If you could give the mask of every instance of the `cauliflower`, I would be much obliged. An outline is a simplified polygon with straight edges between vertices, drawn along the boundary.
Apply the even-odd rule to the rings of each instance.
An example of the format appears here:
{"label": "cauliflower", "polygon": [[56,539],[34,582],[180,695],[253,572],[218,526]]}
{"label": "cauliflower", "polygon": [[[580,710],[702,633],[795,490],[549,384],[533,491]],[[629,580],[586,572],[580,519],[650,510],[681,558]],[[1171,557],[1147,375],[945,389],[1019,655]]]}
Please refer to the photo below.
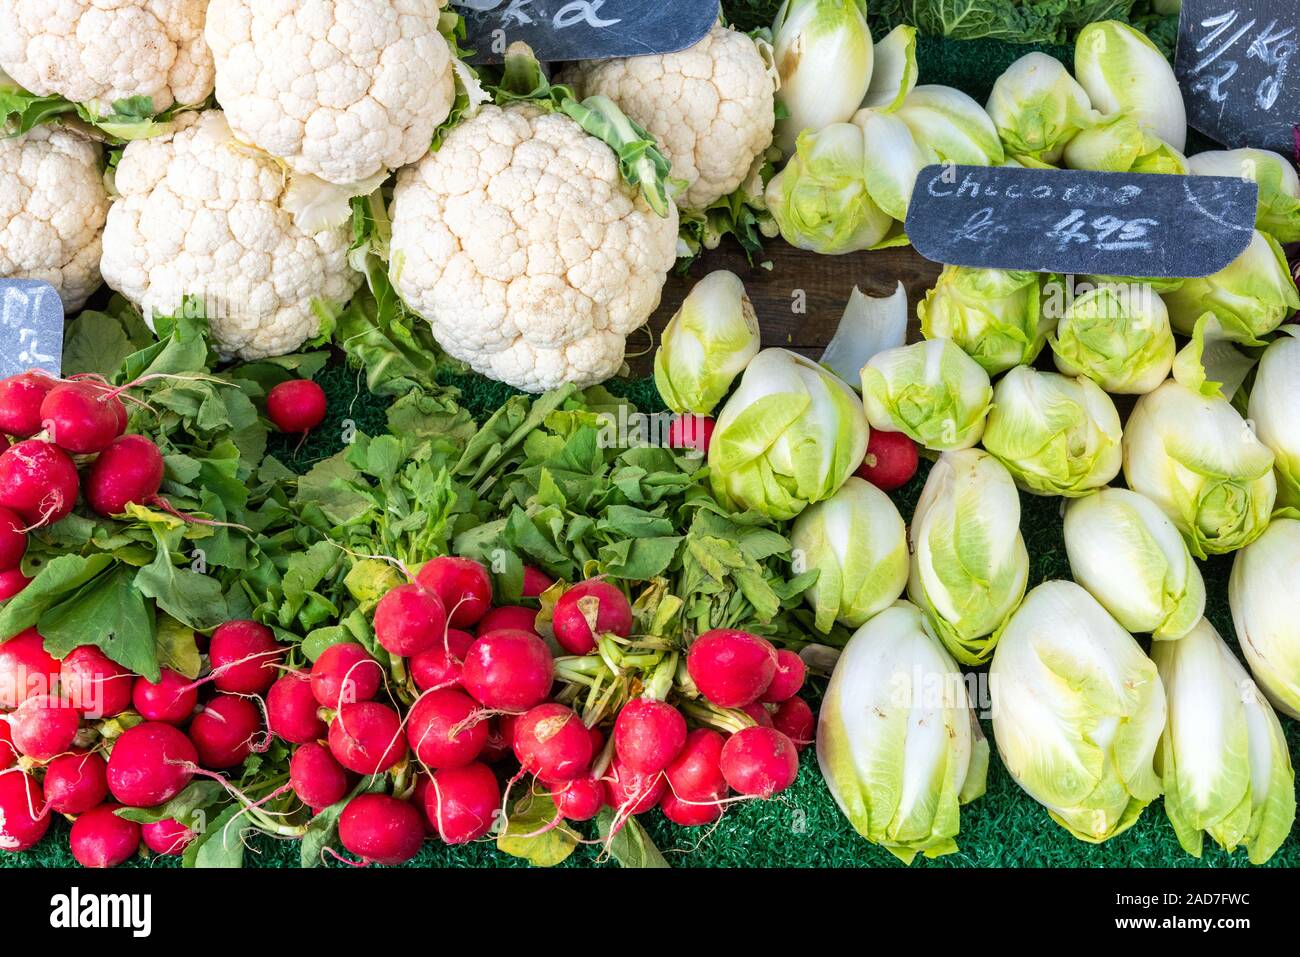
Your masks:
{"label": "cauliflower", "polygon": [[309,174],[337,185],[354,184],[413,162],[429,151],[435,129],[449,116],[455,96],[452,50],[438,29],[440,10],[435,0],[212,0],[205,34],[216,60],[218,98],[237,137],[283,159],[295,172]]}
{"label": "cauliflower", "polygon": [[435,337],[447,352],[484,374],[526,391],[540,392],[571,382],[585,387],[611,377],[622,365],[626,336],[644,323],[659,303],[665,276],[675,261],[678,216],[671,202],[662,218],[621,178],[616,153],[566,116],[524,103],[504,107],[488,106],[450,132],[439,151],[400,172],[392,204],[391,273],[398,292],[410,306],[430,321]]}
{"label": "cauliflower", "polygon": [[673,175],[688,184],[677,200],[685,210],[702,210],[736,191],[774,140],[776,76],[754,39],[719,24],[698,43],[682,52],[575,64],[561,78],[582,99],[592,95],[605,95],[653,136],[672,165]]}
{"label": "cauliflower", "polygon": [[0,277],[34,279],[48,281],[60,295],[67,313],[79,310],[100,282],[101,237],[108,208],[108,198],[100,169],[100,146],[62,127],[38,127],[19,137],[0,140],[0,213]]}
{"label": "cauliflower", "polygon": [[74,103],[93,104],[102,115],[115,101],[141,95],[151,98],[154,113],[161,113],[176,104],[198,105],[213,92],[213,63],[202,35],[207,0],[0,0],[0,67],[27,91],[40,96],[59,95]]}
{"label": "cauliflower", "polygon": [[224,354],[253,359],[290,353],[319,331],[321,319],[315,302],[342,303],[351,298],[362,278],[348,264],[349,231],[345,226],[308,235],[297,226],[281,204],[286,187],[283,171],[273,159],[237,143],[221,111],[181,115],[172,134],[127,145],[114,178],[120,197],[108,211],[101,268],[105,281],[137,304],[145,315],[176,313],[186,295],[202,300],[216,345]]}

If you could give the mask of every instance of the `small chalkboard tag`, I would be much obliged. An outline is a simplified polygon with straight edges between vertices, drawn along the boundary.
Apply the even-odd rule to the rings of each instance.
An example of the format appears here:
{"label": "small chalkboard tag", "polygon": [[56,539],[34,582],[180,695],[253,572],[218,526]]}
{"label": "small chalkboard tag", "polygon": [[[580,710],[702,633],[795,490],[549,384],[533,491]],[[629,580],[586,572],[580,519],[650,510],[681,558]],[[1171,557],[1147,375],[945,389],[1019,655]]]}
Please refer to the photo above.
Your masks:
{"label": "small chalkboard tag", "polygon": [[1184,95],[1190,125],[1229,148],[1252,147],[1271,149],[1290,156],[1295,148],[1295,129],[1300,120],[1300,4],[1295,0],[1183,0],[1175,66]]}
{"label": "small chalkboard tag", "polygon": [[43,281],[20,279],[0,279],[0,378],[33,369],[41,369],[58,376],[61,372],[62,347],[64,327],[64,310],[58,294],[50,284]]}
{"label": "small chalkboard tag", "polygon": [[1244,251],[1253,236],[1258,188],[1253,182],[1231,177],[1195,177],[963,166],[931,165],[920,172],[910,206],[905,229],[916,250],[932,261],[961,266],[1058,273],[1151,277],[1201,277],[1220,271]]}
{"label": "small chalkboard tag", "polygon": [[453,4],[465,18],[468,37],[465,45],[474,51],[473,64],[501,63],[508,45],[519,40],[528,44],[541,62],[591,60],[676,52],[694,45],[708,33],[719,17],[719,0],[489,0],[453,0]]}

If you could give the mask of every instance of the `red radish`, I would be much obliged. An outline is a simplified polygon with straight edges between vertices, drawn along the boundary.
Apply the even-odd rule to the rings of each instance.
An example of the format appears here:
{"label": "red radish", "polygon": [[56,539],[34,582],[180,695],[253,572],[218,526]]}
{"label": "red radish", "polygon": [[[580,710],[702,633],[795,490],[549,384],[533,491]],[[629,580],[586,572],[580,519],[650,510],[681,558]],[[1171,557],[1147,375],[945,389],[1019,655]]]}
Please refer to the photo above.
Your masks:
{"label": "red radish", "polygon": [[755,721],[756,724],[761,727],[773,727],[773,723],[771,714],[761,702],[754,702],[737,709],[742,711]]}
{"label": "red radish", "polygon": [[197,751],[187,736],[171,725],[158,722],[147,722],[128,729],[115,740],[108,762],[107,774],[110,792],[117,801],[132,807],[154,807],[172,799],[190,783],[197,760]]}
{"label": "red radish", "polygon": [[495,764],[508,755],[513,755],[512,745],[505,738],[501,729],[498,718],[494,717],[488,721],[489,728],[488,736],[483,749],[479,757],[480,762],[491,765]]}
{"label": "red radish", "polygon": [[421,691],[458,685],[460,681],[464,656],[475,639],[467,632],[454,628],[448,628],[445,643],[412,656],[408,662],[408,670],[417,688]]}
{"label": "red radish", "polygon": [[267,691],[280,673],[276,665],[284,655],[285,649],[275,641],[273,633],[269,628],[249,620],[237,620],[220,625],[212,634],[209,651],[214,684],[218,690],[234,694],[259,695]]}
{"label": "red radish", "polygon": [[12,852],[26,851],[40,841],[49,827],[51,816],[45,806],[45,801],[41,788],[31,776],[23,772],[0,773],[0,850]]}
{"label": "red radish", "polygon": [[674,415],[671,420],[667,437],[669,447],[677,449],[693,449],[707,454],[716,425],[715,420],[708,416],[696,414],[688,415]]}
{"label": "red radish", "polygon": [[586,821],[595,816],[605,804],[605,790],[602,782],[591,777],[581,777],[564,783],[553,796],[558,810],[565,819],[572,821]]}
{"label": "red radish", "polygon": [[421,795],[426,818],[431,828],[447,845],[463,845],[484,836],[490,831],[502,803],[501,789],[493,772],[483,763],[473,763],[463,767],[441,769],[435,772]]}
{"label": "red radish", "polygon": [[752,727],[743,729],[730,737],[722,750],[720,764],[723,774],[731,788],[744,795],[768,798],[790,786],[794,781],[798,771],[798,754],[794,743],[784,734],[771,728]]}
{"label": "red radish", "polygon": [[523,572],[523,580],[522,597],[529,598],[537,598],[556,583],[550,576],[538,569],[531,566],[525,566]]}
{"label": "red radish", "polygon": [[13,511],[31,528],[55,523],[70,514],[76,502],[79,484],[75,463],[63,449],[44,441],[28,440],[16,444],[0,453],[0,505]]}
{"label": "red radish", "polygon": [[262,719],[258,707],[246,698],[225,694],[218,694],[209,701],[192,720],[188,733],[198,753],[199,762],[204,768],[223,769],[237,767],[252,753],[256,738],[262,730]]}
{"label": "red radish", "polygon": [[0,571],[7,571],[18,568],[28,546],[27,536],[23,529],[25,523],[18,514],[7,508],[0,507]]}
{"label": "red radish", "polygon": [[392,589],[379,601],[374,614],[374,629],[377,642],[390,653],[400,657],[409,657],[422,651],[443,645],[447,626],[447,612],[437,594],[417,584],[405,584]]}
{"label": "red radish", "polygon": [[593,755],[598,755],[603,748],[606,740],[604,733],[597,727],[592,727],[587,730],[592,743],[592,751]]}
{"label": "red radish", "polygon": [[103,518],[124,514],[129,504],[150,505],[155,503],[164,478],[165,466],[162,454],[157,445],[143,435],[122,435],[99,455],[89,470],[83,491],[88,505]]}
{"label": "red radish", "polygon": [[677,709],[663,702],[646,698],[637,698],[627,703],[620,712],[614,726],[615,750],[620,760],[635,772],[647,775],[656,773],[667,767],[677,756],[685,744],[687,731],[685,719]]}
{"label": "red radish", "polygon": [[95,454],[106,450],[125,428],[126,416],[120,399],[115,396],[109,388],[89,381],[63,382],[49,391],[43,399],[40,409],[41,422],[51,441],[67,452],[75,454]]}
{"label": "red radish", "polygon": [[313,694],[310,677],[297,673],[286,673],[273,684],[266,697],[268,724],[270,731],[290,743],[301,744],[323,738],[327,732],[326,724],[317,713],[318,704]]}
{"label": "red radish", "polygon": [[178,725],[188,721],[198,704],[198,690],[190,687],[191,681],[176,672],[165,668],[161,670],[159,683],[152,683],[141,677],[136,679],[132,688],[132,706],[146,720]]}
{"label": "red radish", "polygon": [[151,822],[141,825],[141,836],[144,843],[154,853],[165,856],[173,856],[182,854],[186,848],[197,836],[194,831],[172,818],[168,818],[160,821]]}
{"label": "red radish", "polygon": [[487,708],[512,712],[523,712],[548,699],[554,676],[554,664],[546,644],[536,635],[518,630],[502,630],[485,634],[477,639],[467,652],[462,673],[462,685],[474,698]]}
{"label": "red radish", "polygon": [[59,382],[52,377],[37,370],[8,377],[0,382],[0,433],[26,439],[43,429],[40,409],[45,397]]}
{"label": "red radish", "polygon": [[361,794],[351,800],[341,815],[339,822],[339,838],[345,849],[368,862],[394,866],[407,862],[417,854],[425,837],[425,825],[420,813],[411,803],[381,794]]}
{"label": "red radish", "polygon": [[345,797],[349,789],[348,775],[325,746],[313,742],[295,749],[290,761],[290,785],[300,800],[316,812],[337,803]]}
{"label": "red radish", "polygon": [[496,719],[501,734],[506,744],[507,748],[513,752],[513,743],[518,723],[523,716],[521,712],[520,714],[505,714],[499,715]]}
{"label": "red radish", "polygon": [[663,795],[659,806],[665,817],[674,824],[685,827],[703,826],[714,822],[721,818],[724,809],[721,803],[722,796],[703,802],[689,802],[681,799],[670,790]]}
{"label": "red radish", "polygon": [[44,762],[69,750],[76,736],[79,726],[78,712],[66,700],[46,695],[28,697],[9,717],[13,743],[19,752],[37,761]]}
{"label": "red radish", "polygon": [[482,618],[492,606],[492,583],[487,570],[479,563],[471,559],[449,556],[439,556],[425,564],[417,576],[417,583],[424,588],[437,594],[446,610],[449,623],[458,628],[471,627]]}
{"label": "red radish", "polygon": [[572,655],[586,655],[596,648],[596,639],[587,618],[588,613],[594,617],[597,631],[603,634],[611,632],[625,638],[631,633],[633,623],[631,607],[626,597],[620,589],[605,581],[593,580],[580,583],[565,591],[555,606],[552,625],[557,642]]}
{"label": "red radish", "polygon": [[34,628],[30,628],[0,644],[0,710],[14,709],[29,697],[52,694],[60,673],[60,662],[44,650],[44,638]]}
{"label": "red radish", "polygon": [[18,753],[12,742],[12,735],[10,726],[6,716],[0,715],[0,771],[6,770],[14,766],[18,759]]}
{"label": "red radish", "polygon": [[85,718],[98,719],[116,716],[130,707],[135,676],[130,671],[111,659],[98,646],[84,645],[73,650],[62,661],[60,671],[60,692]]}
{"label": "red radish", "polygon": [[270,389],[266,399],[267,415],[275,427],[282,433],[303,434],[318,426],[324,421],[327,411],[327,400],[324,390],[314,381],[300,379],[283,382]]}
{"label": "red radish", "polygon": [[777,730],[785,734],[794,744],[799,751],[812,744],[815,739],[815,719],[811,708],[802,698],[792,697],[780,703],[772,717],[773,725]]}
{"label": "red radish", "polygon": [[765,639],[745,632],[728,629],[716,629],[700,635],[690,647],[687,656],[688,673],[698,690],[711,702],[721,707],[740,708],[757,700],[770,686],[777,668],[776,649]]}
{"label": "red radish", "polygon": [[476,634],[482,636],[495,631],[517,630],[537,634],[536,620],[538,613],[535,609],[519,606],[501,606],[490,610],[476,625]]}
{"label": "red radish", "polygon": [[903,433],[871,429],[865,460],[857,470],[857,475],[884,491],[889,492],[906,485],[916,473],[919,462],[919,450],[917,444]]}
{"label": "red radish", "polygon": [[107,768],[104,758],[93,752],[78,754],[66,754],[56,757],[46,765],[43,786],[45,797],[51,809],[62,814],[81,814],[99,805],[108,797]]}
{"label": "red radish", "polygon": [[767,703],[780,703],[792,697],[803,687],[807,668],[801,658],[794,652],[781,648],[777,653],[777,668],[771,684],[761,697],[761,701]]}
{"label": "red radish", "polygon": [[8,600],[21,592],[31,583],[31,579],[22,574],[21,569],[15,568],[0,573],[0,602]]}
{"label": "red radish", "polygon": [[610,766],[603,780],[605,787],[605,801],[621,816],[642,814],[655,807],[667,789],[667,779],[661,771],[652,775],[639,774],[627,767],[616,757]]}
{"label": "red radish", "polygon": [[517,721],[514,732],[513,749],[523,769],[547,782],[565,782],[587,774],[593,756],[591,736],[580,718],[572,709],[558,703],[545,703],[532,708]]}
{"label": "red radish", "polygon": [[313,695],[320,705],[336,710],[344,704],[371,700],[378,692],[383,680],[383,671],[377,661],[359,644],[341,643],[327,647],[313,664],[310,678]]}
{"label": "red radish", "polygon": [[117,866],[129,859],[138,851],[141,837],[141,829],[138,823],[117,816],[115,812],[121,805],[111,804],[101,805],[79,816],[72,826],[69,841],[72,855],[82,866],[90,868],[109,868]]}
{"label": "red radish", "polygon": [[718,800],[727,793],[728,785],[722,773],[720,764],[725,738],[719,732],[705,728],[698,728],[690,732],[681,751],[665,771],[671,792],[686,801],[703,802]]}
{"label": "red radish", "polygon": [[402,737],[401,720],[392,708],[376,702],[359,702],[343,705],[338,711],[328,729],[328,746],[335,759],[345,768],[359,774],[371,775],[383,773],[404,758],[408,748]]}
{"label": "red radish", "polygon": [[423,694],[411,709],[406,726],[407,739],[418,760],[428,768],[445,768],[462,767],[475,761],[485,746],[489,730],[486,717],[480,714],[476,702],[460,690],[450,688]]}

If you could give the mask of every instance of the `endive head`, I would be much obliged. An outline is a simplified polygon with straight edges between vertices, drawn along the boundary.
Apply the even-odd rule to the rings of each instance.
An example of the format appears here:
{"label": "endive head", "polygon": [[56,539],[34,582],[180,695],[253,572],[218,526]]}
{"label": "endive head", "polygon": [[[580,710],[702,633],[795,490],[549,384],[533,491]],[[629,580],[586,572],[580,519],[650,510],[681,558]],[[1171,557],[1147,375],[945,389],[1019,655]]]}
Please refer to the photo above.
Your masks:
{"label": "endive head", "polygon": [[1206,396],[1171,380],[1138,400],[1125,429],[1123,444],[1124,473],[1129,487],[1153,501],[1175,523],[1195,557],[1231,552],[1257,539],[1267,527],[1276,497],[1276,482],[1273,471],[1274,456],[1231,404],[1220,396]]}
{"label": "endive head", "polygon": [[1002,761],[1016,782],[1077,838],[1095,843],[1107,840],[1134,824],[1144,808],[1162,792],[1153,763],[1166,714],[1164,693],[1156,667],[1131,636],[1080,585],[1054,580],[1032,590],[1003,630],[989,672],[995,738]]}
{"label": "endive head", "polygon": [[1300,520],[1277,517],[1257,541],[1238,552],[1234,559],[1228,591],[1232,617],[1238,641],[1256,681],[1276,707],[1290,717],[1300,719],[1300,591],[1295,587],[1300,575]]}
{"label": "endive head", "polygon": [[1184,850],[1200,858],[1206,833],[1229,853],[1243,844],[1253,865],[1266,862],[1289,835],[1296,816],[1295,778],[1283,729],[1274,711],[1210,623],[1204,618],[1180,641],[1157,643],[1151,650],[1167,695],[1168,717],[1156,764],[1163,781],[1165,811]]}
{"label": "endive head", "polygon": [[848,385],[809,359],[783,349],[760,350],[746,368],[740,384],[721,410],[709,447],[708,461],[714,494],[723,502],[739,509],[752,509],[778,521],[791,520],[810,504],[831,497],[863,461],[870,431],[859,399]]}
{"label": "endive head", "polygon": [[1175,150],[1181,152],[1186,148],[1187,130],[1186,110],[1177,77],[1165,56],[1143,33],[1126,24],[1113,20],[1089,24],[1080,33],[1076,42],[1075,69],[1076,77],[1091,99],[1092,106],[1104,114],[1129,113],[1152,130]]}
{"label": "endive head", "polygon": [[1268,347],[1259,363],[1249,400],[1247,413],[1258,437],[1274,453],[1278,492],[1278,502],[1281,506],[1300,509],[1300,339],[1292,335],[1282,335]]}
{"label": "endive head", "polygon": [[1008,154],[1046,163],[1055,163],[1060,159],[1066,145],[1075,135],[1091,126],[1098,118],[1086,93],[1058,59],[1039,52],[1032,52],[1016,61],[996,81],[986,107]]}
{"label": "endive head", "polygon": [[874,428],[904,433],[927,448],[941,450],[968,448],[978,443],[983,433],[993,391],[987,373],[951,340],[934,339],[884,351],[872,357],[862,371],[862,393],[868,419]]}
{"label": "endive head", "polygon": [[972,268],[948,265],[943,270],[935,286],[918,306],[922,333],[928,339],[944,338],[952,340],[992,377],[1019,365],[1032,363],[1041,351],[1053,321],[1043,310],[1042,278],[1038,273]]}
{"label": "endive head", "polygon": [[1070,502],[1064,516],[1064,537],[1072,575],[1130,633],[1150,633],[1156,641],[1180,639],[1203,617],[1206,595],[1202,575],[1177,528],[1153,502],[1130,489],[1108,488]]}
{"label": "endive head", "polygon": [[1066,310],[1051,341],[1056,367],[1067,376],[1087,376],[1111,394],[1143,394],[1154,389],[1168,378],[1177,351],[1166,307],[1161,298],[1150,285],[1135,283],[1100,285],[1076,298]]}
{"label": "endive head", "polygon": [[1258,183],[1259,197],[1256,226],[1282,243],[1300,242],[1300,175],[1289,160],[1275,152],[1257,149],[1240,149],[1228,151],[1207,151],[1188,158],[1188,170],[1191,175],[1237,177]]}
{"label": "endive head", "polygon": [[710,274],[696,284],[666,328],[655,358],[655,383],[668,408],[675,412],[709,414],[730,389],[733,381],[760,350],[760,332],[756,314],[740,279],[730,271],[720,270]]}
{"label": "endive head", "polygon": [[827,634],[836,621],[855,629],[898,600],[908,579],[908,554],[905,525],[896,507],[885,493],[863,479],[851,477],[833,496],[804,510],[793,523],[791,541],[797,563],[805,570],[819,570],[817,582],[805,594],[805,599],[816,613],[816,628]]}
{"label": "endive head", "polygon": [[1022,600],[1028,579],[1029,557],[1020,529],[1020,498],[1014,483],[1004,466],[984,451],[972,449],[943,453],[930,472],[910,525],[911,558],[908,597],[922,609],[947,649],[964,665],[986,664],[996,643],[996,633]]}
{"label": "endive head", "polygon": [[917,143],[927,154],[931,162],[937,162],[984,166],[993,166],[1004,162],[1005,154],[997,129],[983,108],[971,97],[953,88],[935,85],[923,85],[915,88],[906,98],[896,113],[910,129]]}
{"label": "endive head", "polygon": [[1070,140],[1064,148],[1063,157],[1065,163],[1070,169],[1106,172],[1183,175],[1187,173],[1187,159],[1181,152],[1164,141],[1152,130],[1131,114],[1114,114],[1099,121]]}
{"label": "endive head", "polygon": [[985,448],[1003,462],[1021,487],[1034,494],[1076,497],[1107,484],[1118,474],[1121,463],[1121,427],[1118,413],[1111,399],[1092,380],[1041,372],[1021,365],[1007,373],[994,388],[993,404],[984,436]]}
{"label": "endive head", "polygon": [[872,618],[848,642],[836,664],[820,710],[816,752],[823,777],[842,812],[863,837],[909,864],[919,852],[929,858],[956,852],[961,806],[984,793],[989,748],[974,718],[963,677],[914,605],[901,601]]}

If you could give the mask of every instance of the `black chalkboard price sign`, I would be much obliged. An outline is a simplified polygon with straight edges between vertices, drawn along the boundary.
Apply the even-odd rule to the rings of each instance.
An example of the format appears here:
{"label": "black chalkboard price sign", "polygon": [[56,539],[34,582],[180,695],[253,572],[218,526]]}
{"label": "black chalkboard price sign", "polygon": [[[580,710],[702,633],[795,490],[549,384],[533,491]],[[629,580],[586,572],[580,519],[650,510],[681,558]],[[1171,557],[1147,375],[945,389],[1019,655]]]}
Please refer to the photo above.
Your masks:
{"label": "black chalkboard price sign", "polygon": [[61,370],[64,313],[61,301],[52,286],[43,281],[0,279],[0,378],[34,369],[41,369],[58,376]]}
{"label": "black chalkboard price sign", "polygon": [[542,62],[601,59],[681,51],[695,44],[709,32],[719,15],[719,0],[529,0],[453,0],[453,4],[465,18],[468,36],[467,46],[474,51],[471,63],[501,63],[509,43],[525,41]]}
{"label": "black chalkboard price sign", "polygon": [[1227,177],[1195,177],[939,165],[931,165],[919,174],[905,228],[915,248],[931,261],[962,266],[1058,273],[1152,277],[1196,277],[1210,275],[1227,266],[1243,252],[1253,236],[1258,188],[1253,182]]}
{"label": "black chalkboard price sign", "polygon": [[1300,123],[1300,4],[1296,0],[1183,0],[1175,68],[1184,93],[1190,125],[1228,148],[1251,147],[1271,149],[1290,156],[1296,145],[1295,130]]}

